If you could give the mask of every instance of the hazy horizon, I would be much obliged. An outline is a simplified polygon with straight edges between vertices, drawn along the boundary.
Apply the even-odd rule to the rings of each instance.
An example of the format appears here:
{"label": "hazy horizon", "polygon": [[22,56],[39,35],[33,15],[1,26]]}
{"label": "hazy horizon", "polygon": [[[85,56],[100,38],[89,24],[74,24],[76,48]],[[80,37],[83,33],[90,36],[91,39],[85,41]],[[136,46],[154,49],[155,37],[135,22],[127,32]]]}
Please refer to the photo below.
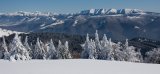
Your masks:
{"label": "hazy horizon", "polygon": [[98,0],[100,1],[92,0],[93,1],[87,0],[89,1],[83,0],[26,0],[1,0],[0,3],[0,12],[3,13],[7,13],[19,11],[36,12],[34,11],[46,12],[63,13],[74,13],[78,12],[82,10],[91,9],[93,8],[98,9],[102,8],[107,9],[113,8],[118,9],[124,8],[139,9],[146,11],[155,12],[160,12],[159,6],[160,0],[129,0]]}

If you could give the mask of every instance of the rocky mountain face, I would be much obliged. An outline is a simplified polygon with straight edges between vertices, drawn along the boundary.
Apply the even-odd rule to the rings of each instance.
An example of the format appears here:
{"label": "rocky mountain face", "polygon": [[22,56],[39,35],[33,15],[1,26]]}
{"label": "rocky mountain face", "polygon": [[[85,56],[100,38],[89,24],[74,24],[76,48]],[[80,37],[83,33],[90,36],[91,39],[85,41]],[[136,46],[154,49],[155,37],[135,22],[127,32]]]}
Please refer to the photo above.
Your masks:
{"label": "rocky mountain face", "polygon": [[23,32],[47,32],[72,34],[81,35],[85,35],[88,33],[91,35],[95,33],[95,30],[98,30],[99,34],[100,35],[105,33],[108,37],[110,37],[115,40],[123,40],[127,38],[130,39],[137,37],[143,37],[152,39],[156,40],[160,40],[160,24],[159,26],[160,20],[160,13],[150,12],[146,12],[141,10],[135,9],[108,9],[110,10],[104,9],[92,9],[88,10],[85,10],[78,13],[72,14],[62,14],[46,13],[42,13],[38,12],[34,13],[26,12],[20,12],[4,14],[0,14],[0,28],[16,31]]}

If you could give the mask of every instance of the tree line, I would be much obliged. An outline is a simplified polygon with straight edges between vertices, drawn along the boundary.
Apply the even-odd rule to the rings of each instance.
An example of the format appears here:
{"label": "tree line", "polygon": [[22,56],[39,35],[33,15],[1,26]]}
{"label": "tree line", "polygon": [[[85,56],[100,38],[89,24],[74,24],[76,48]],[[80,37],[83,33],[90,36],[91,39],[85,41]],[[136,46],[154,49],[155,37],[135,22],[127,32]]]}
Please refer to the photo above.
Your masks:
{"label": "tree line", "polygon": [[[86,38],[82,36],[82,37],[74,35],[68,35],[68,36],[61,34],[62,35],[56,34],[54,34],[54,37],[56,38],[48,37],[52,34],[45,35],[46,37],[42,38],[44,37],[39,36],[32,34],[26,35],[28,34],[20,35],[16,34],[10,37],[11,38],[13,38],[10,40],[9,41],[7,37],[2,37],[2,39],[0,51],[0,58],[3,59],[12,60],[10,61],[17,60],[21,60],[40,59],[71,59],[77,57],[75,58],[92,59],[108,60],[123,61],[136,62],[155,63],[160,63],[160,52],[159,48],[156,48],[149,51],[145,53],[145,58],[141,53],[141,49],[136,47],[132,46],[129,45],[128,38],[124,43],[120,42],[115,42],[110,39],[112,38],[106,38],[108,37],[104,34],[102,38],[99,38],[98,31],[96,31],[95,36],[96,37],[90,36],[87,34]],[[39,35],[41,35],[43,36],[44,33],[43,33]],[[59,39],[59,40],[57,39],[58,37]]]}

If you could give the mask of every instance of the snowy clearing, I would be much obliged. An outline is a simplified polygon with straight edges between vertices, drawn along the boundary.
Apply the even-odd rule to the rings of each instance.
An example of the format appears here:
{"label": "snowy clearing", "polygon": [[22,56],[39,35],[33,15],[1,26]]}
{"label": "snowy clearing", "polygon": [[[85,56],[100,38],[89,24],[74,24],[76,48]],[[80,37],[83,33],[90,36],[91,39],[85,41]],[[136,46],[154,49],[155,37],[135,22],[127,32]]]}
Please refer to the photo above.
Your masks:
{"label": "snowy clearing", "polygon": [[5,60],[0,60],[0,74],[159,74],[160,72],[160,65],[158,64],[148,64],[138,63],[124,62],[114,61],[96,60],[92,60],[78,59],[72,60],[74,59],[71,59],[67,60],[38,60],[20,61],[12,62]]}
{"label": "snowy clearing", "polygon": [[19,34],[23,32],[21,32],[13,31],[5,29],[0,28],[0,37],[4,36],[8,36],[15,33]]}
{"label": "snowy clearing", "polygon": [[61,20],[57,20],[57,22],[51,24],[40,28],[41,29],[45,29],[49,27],[55,26],[56,25],[63,24],[65,22]]}

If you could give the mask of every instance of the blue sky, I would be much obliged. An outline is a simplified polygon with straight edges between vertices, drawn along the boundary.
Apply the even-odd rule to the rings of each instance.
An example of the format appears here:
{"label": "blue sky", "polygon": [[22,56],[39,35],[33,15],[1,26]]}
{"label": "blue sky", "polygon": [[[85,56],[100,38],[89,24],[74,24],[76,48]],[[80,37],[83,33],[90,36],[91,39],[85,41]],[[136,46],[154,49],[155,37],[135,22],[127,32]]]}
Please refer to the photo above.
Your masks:
{"label": "blue sky", "polygon": [[114,8],[118,9],[121,8],[134,8],[141,9],[147,11],[149,11],[160,12],[160,0],[0,0],[0,12],[9,12],[24,11],[28,11],[32,12],[36,11],[47,12],[66,13],[71,13],[78,12],[85,9],[98,8],[107,8],[105,9]]}

